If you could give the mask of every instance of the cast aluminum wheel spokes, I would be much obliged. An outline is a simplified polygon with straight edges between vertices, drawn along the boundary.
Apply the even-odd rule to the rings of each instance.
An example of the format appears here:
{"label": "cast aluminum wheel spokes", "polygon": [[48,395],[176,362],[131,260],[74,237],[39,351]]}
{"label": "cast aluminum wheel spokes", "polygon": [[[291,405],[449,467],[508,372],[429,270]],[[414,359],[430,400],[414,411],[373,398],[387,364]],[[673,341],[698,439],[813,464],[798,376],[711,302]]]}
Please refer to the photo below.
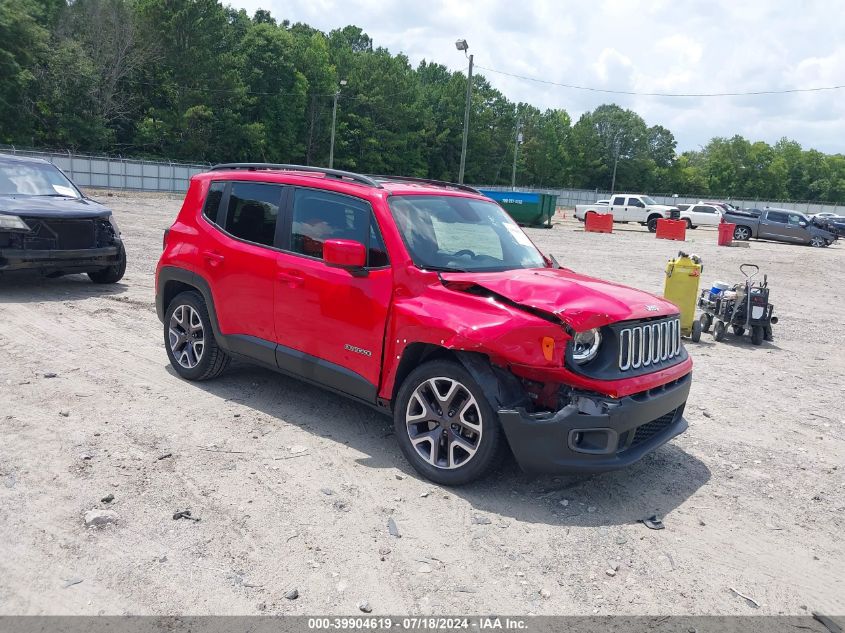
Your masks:
{"label": "cast aluminum wheel spokes", "polygon": [[169,344],[173,356],[182,367],[189,369],[195,368],[201,360],[204,348],[204,330],[201,319],[197,311],[189,305],[180,305],[173,312],[170,321],[168,331]]}
{"label": "cast aluminum wheel spokes", "polygon": [[451,469],[465,465],[477,452],[482,433],[482,420],[480,408],[470,391],[460,382],[448,377],[434,377],[420,384],[411,395],[406,412],[407,431],[412,444],[421,457],[436,468]]}

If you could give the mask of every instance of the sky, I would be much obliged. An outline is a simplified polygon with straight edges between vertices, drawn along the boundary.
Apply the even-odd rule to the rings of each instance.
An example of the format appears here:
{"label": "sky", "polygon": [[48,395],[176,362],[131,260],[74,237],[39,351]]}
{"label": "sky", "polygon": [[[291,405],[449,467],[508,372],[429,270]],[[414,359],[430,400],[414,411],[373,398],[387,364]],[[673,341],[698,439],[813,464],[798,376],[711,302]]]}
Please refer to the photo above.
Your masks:
{"label": "sky", "polygon": [[422,3],[393,0],[222,0],[252,13],[259,8],[268,9],[278,21],[304,22],[325,32],[351,24],[361,27],[378,45],[407,55],[414,66],[424,59],[465,71],[468,60],[454,48],[456,38],[467,39],[477,70],[511,100],[530,103],[540,108],[563,108],[575,119],[603,103],[614,103],[638,112],[649,125],[660,124],[672,130],[678,142],[678,151],[697,150],[715,136],[739,135],[772,143],[785,136],[826,153],[845,153],[845,89],[782,95],[677,98],[602,94],[527,81],[493,72],[489,69],[561,83],[632,92],[691,93],[741,92],[845,85],[845,0],[601,0],[581,1],[525,0],[428,0]]}

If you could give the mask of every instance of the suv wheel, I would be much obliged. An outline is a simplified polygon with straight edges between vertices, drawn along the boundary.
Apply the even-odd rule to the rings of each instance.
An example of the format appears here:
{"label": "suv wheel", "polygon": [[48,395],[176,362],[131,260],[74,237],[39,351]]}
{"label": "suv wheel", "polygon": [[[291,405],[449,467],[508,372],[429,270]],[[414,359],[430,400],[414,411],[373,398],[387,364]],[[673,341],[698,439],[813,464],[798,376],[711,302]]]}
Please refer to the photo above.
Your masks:
{"label": "suv wheel", "polygon": [[397,396],[394,417],[395,433],[405,457],[420,474],[437,483],[447,485],[462,485],[485,475],[500,459],[502,444],[502,432],[497,418],[478,384],[462,366],[452,361],[437,360],[423,364],[411,373],[403,383]]}
{"label": "suv wheel", "polygon": [[199,293],[191,291],[178,294],[169,305],[164,320],[164,331],[165,345],[171,365],[181,377],[191,380],[206,380],[219,376],[229,364],[230,358],[226,352],[218,346],[211,327],[211,323],[205,301]]}
{"label": "suv wheel", "polygon": [[89,272],[88,275],[92,282],[99,284],[110,284],[115,283],[122,279],[125,273],[127,262],[126,254],[124,246],[120,244],[118,253],[119,257],[118,262],[110,266],[94,272]]}

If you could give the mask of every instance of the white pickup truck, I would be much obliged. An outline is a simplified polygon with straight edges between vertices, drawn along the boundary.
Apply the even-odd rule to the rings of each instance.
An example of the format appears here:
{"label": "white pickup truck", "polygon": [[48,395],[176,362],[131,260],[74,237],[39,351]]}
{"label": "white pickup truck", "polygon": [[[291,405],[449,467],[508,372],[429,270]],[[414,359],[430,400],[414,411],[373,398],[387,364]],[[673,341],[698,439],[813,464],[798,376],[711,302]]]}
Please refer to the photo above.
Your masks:
{"label": "white pickup truck", "polygon": [[576,205],[575,216],[578,220],[584,221],[588,213],[605,214],[612,214],[615,222],[637,222],[647,226],[650,232],[656,232],[656,221],[661,218],[669,218],[672,211],[678,209],[676,207],[658,204],[647,195],[626,195],[614,195],[607,204]]}

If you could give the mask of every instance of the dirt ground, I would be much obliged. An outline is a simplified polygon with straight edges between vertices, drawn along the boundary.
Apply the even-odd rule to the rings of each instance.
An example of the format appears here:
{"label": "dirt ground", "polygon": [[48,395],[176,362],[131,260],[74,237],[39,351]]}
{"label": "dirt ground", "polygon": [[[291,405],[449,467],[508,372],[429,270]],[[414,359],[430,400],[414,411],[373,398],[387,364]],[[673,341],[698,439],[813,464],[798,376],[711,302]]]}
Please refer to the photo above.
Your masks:
{"label": "dirt ground", "polygon": [[[130,260],[125,280],[112,287],[95,286],[81,275],[52,280],[0,279],[0,534],[0,614],[354,614],[365,600],[376,614],[768,614],[845,613],[845,388],[845,243],[825,249],[753,241],[748,248],[717,248],[715,230],[697,229],[683,247],[704,257],[704,281],[739,281],[739,263],[756,262],[768,274],[777,316],[774,342],[755,347],[732,336],[717,345],[709,335],[688,347],[696,363],[687,414],[689,431],[627,470],[589,477],[528,477],[509,462],[485,482],[457,489],[443,489],[418,478],[401,456],[386,417],[327,392],[247,364],[234,364],[221,379],[197,385],[180,380],[169,368],[154,307],[154,272],[163,230],[173,221],[182,198],[119,194],[100,198],[115,208]],[[568,268],[660,293],[666,260],[681,246],[625,226],[610,235],[584,233],[578,223],[562,219],[550,230],[528,230],[532,238]],[[83,515],[96,507],[116,511],[117,523],[86,529]],[[663,515],[666,529],[654,532],[637,521],[652,514]],[[201,521],[173,520],[174,512],[187,508]],[[401,536],[388,534],[391,517]]]}

